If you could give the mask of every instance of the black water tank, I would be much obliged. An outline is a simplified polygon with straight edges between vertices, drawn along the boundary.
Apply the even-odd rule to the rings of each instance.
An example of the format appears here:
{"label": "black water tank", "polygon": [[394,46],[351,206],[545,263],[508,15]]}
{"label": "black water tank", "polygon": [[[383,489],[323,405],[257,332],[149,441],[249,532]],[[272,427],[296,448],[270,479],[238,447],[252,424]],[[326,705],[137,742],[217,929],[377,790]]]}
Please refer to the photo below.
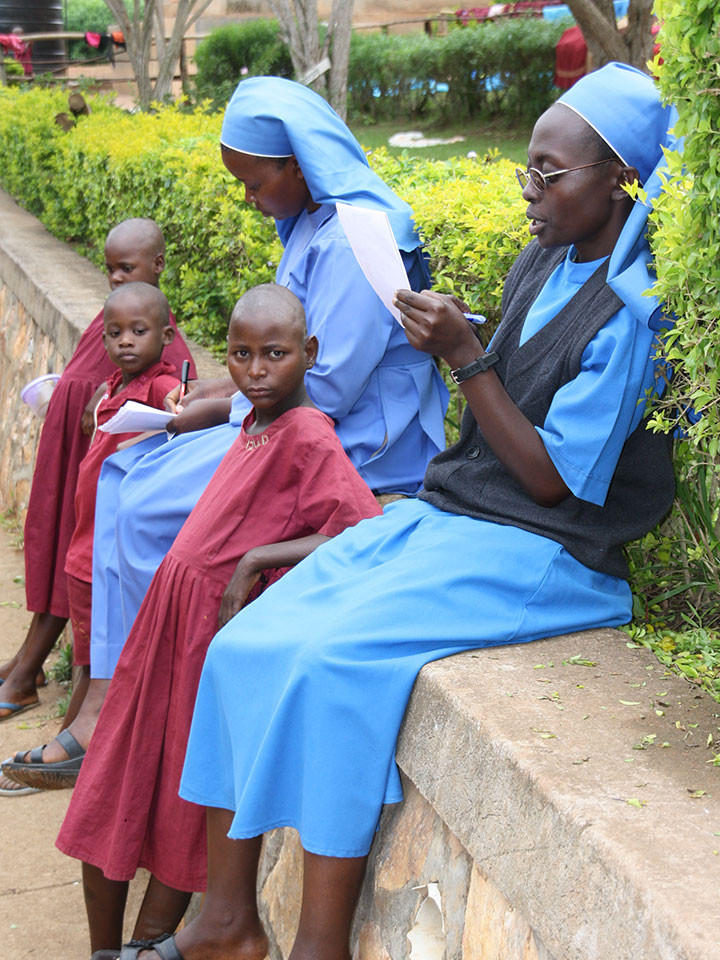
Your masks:
{"label": "black water tank", "polygon": [[[60,32],[64,31],[63,0],[0,0],[0,33],[10,33],[15,26],[21,26],[26,33],[41,33]],[[64,66],[66,59],[66,49],[64,40],[59,39],[55,41],[34,42],[32,58],[35,72],[37,74]]]}

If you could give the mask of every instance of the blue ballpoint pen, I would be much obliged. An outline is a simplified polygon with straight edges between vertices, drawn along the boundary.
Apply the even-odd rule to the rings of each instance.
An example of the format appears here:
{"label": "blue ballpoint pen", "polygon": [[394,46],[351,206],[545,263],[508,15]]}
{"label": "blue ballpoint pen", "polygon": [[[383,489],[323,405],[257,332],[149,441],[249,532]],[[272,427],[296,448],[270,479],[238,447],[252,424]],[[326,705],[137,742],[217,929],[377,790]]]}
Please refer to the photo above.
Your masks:
{"label": "blue ballpoint pen", "polygon": [[463,314],[467,320],[472,323],[477,324],[482,324],[487,322],[487,318],[482,315],[467,312]]}

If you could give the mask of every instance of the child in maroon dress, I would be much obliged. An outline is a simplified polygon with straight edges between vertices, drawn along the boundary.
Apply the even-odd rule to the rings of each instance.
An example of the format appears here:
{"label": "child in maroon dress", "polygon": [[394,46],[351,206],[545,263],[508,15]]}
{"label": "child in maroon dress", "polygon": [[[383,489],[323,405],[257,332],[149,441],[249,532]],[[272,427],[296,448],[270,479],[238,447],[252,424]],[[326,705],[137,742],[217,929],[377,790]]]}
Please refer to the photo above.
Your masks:
{"label": "child in maroon dress", "polygon": [[174,927],[184,913],[191,891],[204,889],[206,873],[205,810],[179,798],[178,789],[197,686],[206,651],[215,631],[245,604],[323,542],[362,519],[381,513],[372,493],[350,463],[335,434],[332,420],[313,406],[304,389],[304,374],[315,362],[317,341],[306,336],[302,305],[288,289],[270,284],[252,289],[236,304],[228,334],[228,364],[233,380],[254,406],[234,442],[156,573],[122,653],[86,757],[57,844],[63,852],[82,859],[92,950],[119,947],[121,933],[110,918],[122,916],[126,883],[141,866],[153,874],[134,934],[144,938]]}
{"label": "child in maroon dress", "polygon": [[[64,565],[75,523],[74,500],[79,466],[88,449],[93,426],[92,412],[105,389],[105,381],[115,368],[102,343],[103,317],[102,310],[88,326],[53,393],[40,437],[25,530],[26,592],[27,609],[35,612],[25,642],[13,659],[0,667],[3,706],[0,710],[0,721],[38,703],[36,677],[42,681],[42,664],[65,626],[69,613]],[[110,287],[114,290],[123,283],[139,280],[157,286],[165,264],[165,243],[159,227],[150,219],[136,218],[124,221],[109,232],[105,247],[106,265]],[[170,321],[176,335],[163,356],[179,372],[184,360],[190,360],[190,378],[197,376],[192,359],[171,315]],[[12,789],[13,785],[2,778],[3,785]]]}
{"label": "child in maroon dress", "polygon": [[101,429],[127,401],[132,400],[163,409],[164,399],[178,384],[174,366],[162,359],[164,348],[172,342],[175,333],[169,322],[169,309],[166,298],[158,288],[141,282],[135,282],[121,287],[112,293],[105,304],[103,341],[110,359],[117,368],[108,379],[106,390],[96,410],[97,429],[88,452],[80,465],[75,498],[75,529],[66,555],[65,572],[68,578],[68,595],[74,642],[74,665],[86,668],[89,676],[92,560],[96,489],[103,461],[118,449],[119,444],[134,437],[135,433],[108,433]]}

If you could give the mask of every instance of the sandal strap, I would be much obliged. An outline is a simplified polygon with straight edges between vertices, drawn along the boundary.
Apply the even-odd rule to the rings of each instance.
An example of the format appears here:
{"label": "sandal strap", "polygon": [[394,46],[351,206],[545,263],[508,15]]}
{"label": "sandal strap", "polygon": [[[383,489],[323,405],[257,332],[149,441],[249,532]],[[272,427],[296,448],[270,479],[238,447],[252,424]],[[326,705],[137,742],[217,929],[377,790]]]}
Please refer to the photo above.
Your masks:
{"label": "sandal strap", "polygon": [[[46,745],[41,745],[31,750],[29,756],[29,764],[39,764],[43,763],[42,754],[44,749]],[[22,762],[22,760],[18,761],[16,755],[16,762]]]}
{"label": "sandal strap", "polygon": [[153,939],[139,940],[133,939],[127,944],[123,946],[119,960],[135,960],[143,950],[152,950],[163,960],[184,960],[175,942],[175,934],[165,934]]}
{"label": "sandal strap", "polygon": [[174,934],[172,934],[160,942],[153,945],[153,948],[163,960],[185,960],[177,947]]}
{"label": "sandal strap", "polygon": [[84,756],[85,750],[71,732],[67,728],[56,735],[55,740],[64,748],[67,753],[70,760]]}

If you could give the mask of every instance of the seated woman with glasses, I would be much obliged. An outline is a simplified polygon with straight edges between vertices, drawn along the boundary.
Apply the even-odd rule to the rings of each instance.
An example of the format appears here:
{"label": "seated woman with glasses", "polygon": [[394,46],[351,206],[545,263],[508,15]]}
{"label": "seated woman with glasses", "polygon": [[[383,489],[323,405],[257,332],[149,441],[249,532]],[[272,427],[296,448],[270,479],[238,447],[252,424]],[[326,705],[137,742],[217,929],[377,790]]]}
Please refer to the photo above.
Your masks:
{"label": "seated woman with glasses", "polygon": [[431,460],[418,499],[399,502],[322,546],[221,629],[209,648],[199,688],[180,795],[207,808],[209,850],[207,895],[200,915],[175,936],[129,948],[122,957],[262,960],[268,947],[255,904],[256,874],[263,832],[285,824],[297,828],[305,851],[302,913],[290,960],[349,960],[348,931],[382,805],[403,797],[394,757],[396,738],[416,675],[426,662],[470,649],[525,641],[629,621],[632,603],[621,545],[650,529],[672,504],[673,481],[668,440],[645,429],[643,400],[655,387],[659,304],[643,294],[649,284],[645,205],[632,200],[624,187],[638,180],[652,194],[673,111],[662,106],[651,78],[626,65],[611,64],[581,80],[537,121],[529,148],[529,170],[521,172],[532,241],[520,256],[505,283],[502,324],[485,351],[453,298],[430,292],[397,291],[412,346],[445,359],[467,401],[459,442]]}

